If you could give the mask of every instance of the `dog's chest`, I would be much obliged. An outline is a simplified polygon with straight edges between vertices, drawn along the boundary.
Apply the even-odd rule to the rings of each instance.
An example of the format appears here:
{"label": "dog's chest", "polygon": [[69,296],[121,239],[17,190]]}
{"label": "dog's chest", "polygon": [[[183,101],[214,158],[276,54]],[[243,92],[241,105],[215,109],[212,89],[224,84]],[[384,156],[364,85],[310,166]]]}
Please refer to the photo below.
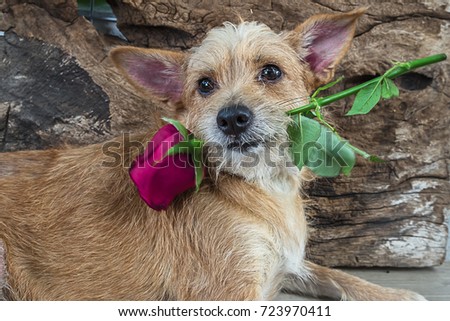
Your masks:
{"label": "dog's chest", "polygon": [[282,259],[282,270],[287,273],[297,273],[301,267],[303,260],[307,234],[306,229],[306,223],[301,203],[297,199],[298,195],[287,195],[284,200],[282,206],[284,217],[285,228],[280,231],[280,247]]}
{"label": "dog's chest", "polygon": [[280,212],[278,214],[282,222],[281,226],[277,229],[280,245],[280,255],[282,256],[283,270],[288,273],[297,273],[303,261],[304,251],[306,244],[307,231],[306,230],[306,223],[303,206],[299,194],[300,182],[298,168],[288,169],[278,176],[279,179],[273,179],[269,194],[270,193],[277,204]]}
{"label": "dog's chest", "polygon": [[265,280],[262,285],[264,299],[272,298],[279,290],[282,282],[287,274],[293,274],[298,275],[303,273],[303,260],[306,241],[306,226],[303,213],[300,202],[297,199],[298,195],[288,195],[276,195],[277,211],[277,220],[270,222],[264,235],[265,241],[262,242],[268,247],[260,248],[258,252],[254,252],[260,257],[259,261],[263,262],[263,270],[265,270]]}

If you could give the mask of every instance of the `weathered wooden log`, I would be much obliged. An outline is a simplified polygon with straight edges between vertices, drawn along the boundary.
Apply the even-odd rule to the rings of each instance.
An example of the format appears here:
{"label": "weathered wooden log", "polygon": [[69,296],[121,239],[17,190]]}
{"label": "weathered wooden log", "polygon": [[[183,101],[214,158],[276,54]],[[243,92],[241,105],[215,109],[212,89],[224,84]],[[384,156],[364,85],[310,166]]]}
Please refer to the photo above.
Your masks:
{"label": "weathered wooden log", "polygon": [[[327,107],[340,132],[353,143],[385,159],[386,163],[374,164],[359,160],[351,176],[332,179],[319,179],[309,185],[304,194],[310,199],[309,212],[311,231],[308,254],[311,259],[323,265],[340,266],[397,266],[414,267],[439,265],[444,260],[448,233],[445,220],[450,214],[449,158],[450,154],[449,63],[445,62],[410,73],[396,80],[401,92],[400,98],[382,102],[369,116],[343,117],[351,104],[351,99]],[[112,67],[107,55],[109,48],[116,43],[98,33],[90,23],[76,14],[76,0],[55,1],[8,1],[1,6],[0,30],[7,31],[0,39],[1,48],[0,135],[2,150],[45,148],[63,143],[86,144],[126,131],[144,130],[155,125],[155,119],[168,112],[164,105],[138,96]],[[352,10],[354,6],[343,1],[253,1],[242,3],[180,1],[141,1],[111,1],[121,31],[133,45],[185,50],[197,44],[209,29],[229,20],[237,22],[240,18],[264,22],[277,31],[294,26],[312,14]],[[394,60],[407,60],[442,52],[450,52],[449,12],[444,3],[418,1],[401,4],[389,3],[371,7],[359,25],[353,46],[336,73],[346,77],[334,90],[342,89],[384,72]]]}
{"label": "weathered wooden log", "polygon": [[[47,66],[41,70],[42,79],[35,79],[34,83],[23,84],[28,86],[27,90],[31,90],[35,86],[51,77],[52,68],[56,68],[67,75],[60,78],[70,80],[71,68],[75,68],[74,64],[79,66],[78,72],[83,73],[84,79],[78,79],[79,83],[84,83],[84,88],[73,88],[73,96],[79,96],[77,104],[81,106],[85,106],[86,110],[99,108],[99,100],[85,99],[86,92],[95,91],[106,100],[104,104],[109,106],[109,132],[117,134],[123,131],[142,130],[147,127],[155,126],[155,118],[160,118],[161,112],[166,106],[158,102],[152,102],[136,94],[134,89],[123,79],[113,67],[107,56],[111,47],[117,44],[118,40],[112,40],[98,33],[91,23],[77,14],[77,4],[75,0],[59,1],[15,1],[11,0],[0,6],[2,13],[0,21],[0,30],[5,31],[5,36],[0,38],[6,47],[13,47],[6,39],[18,37],[20,43],[35,41],[34,46],[39,47],[38,42],[44,47],[36,53],[36,61],[41,53],[42,59],[40,63]],[[43,94],[39,109],[53,108],[55,109],[67,99],[64,94],[57,95],[54,88],[48,87]],[[51,65],[57,61],[45,61],[45,51],[60,50],[60,56],[73,61],[67,67]],[[3,69],[12,68],[11,73],[15,71],[20,73],[22,67],[13,65],[11,56],[4,57]],[[92,143],[92,138],[86,139],[81,135],[75,133],[68,142],[82,144]],[[10,87],[11,77],[6,78],[7,74],[2,73],[3,92],[14,93],[14,88]],[[55,144],[41,136],[41,145],[30,142],[27,148],[41,148]],[[10,99],[0,98],[0,103],[22,101],[19,99]],[[19,148],[12,143],[3,150],[10,150]],[[50,128],[59,120],[55,117],[48,126]],[[77,123],[75,127],[83,132],[83,124]],[[69,135],[59,137],[61,142],[66,142]],[[3,139],[14,141],[15,137],[8,138],[8,133]],[[52,133],[43,128],[37,135],[41,133]],[[60,88],[68,88],[63,81]],[[27,129],[22,126],[17,132]],[[0,111],[0,118],[2,110],[9,107],[2,107]],[[107,135],[106,131],[98,135]],[[61,97],[58,102],[54,97]],[[26,46],[32,46],[23,44],[25,52]],[[32,56],[32,52],[25,53]],[[82,112],[83,116],[90,118]],[[75,78],[80,77],[75,74]]]}
{"label": "weathered wooden log", "polygon": [[42,148],[50,146],[58,146],[62,141],[75,144],[79,142],[93,142],[105,139],[109,132],[109,110],[108,97],[99,86],[94,83],[88,73],[77,64],[74,58],[63,52],[58,48],[37,40],[20,38],[16,33],[8,32],[0,40],[0,58],[4,63],[0,67],[0,72],[6,81],[0,88],[1,103],[3,114],[7,123],[3,130],[2,149],[7,150],[27,149],[31,147]]}

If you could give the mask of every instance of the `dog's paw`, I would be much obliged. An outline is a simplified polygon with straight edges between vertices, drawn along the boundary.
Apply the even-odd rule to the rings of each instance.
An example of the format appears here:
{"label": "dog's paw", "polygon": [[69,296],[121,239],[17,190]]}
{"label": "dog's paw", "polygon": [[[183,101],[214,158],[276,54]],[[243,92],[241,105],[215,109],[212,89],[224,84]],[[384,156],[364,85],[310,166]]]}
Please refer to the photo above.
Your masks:
{"label": "dog's paw", "polygon": [[396,290],[398,291],[393,299],[393,300],[406,301],[427,301],[427,299],[423,296],[415,292],[407,290]]}

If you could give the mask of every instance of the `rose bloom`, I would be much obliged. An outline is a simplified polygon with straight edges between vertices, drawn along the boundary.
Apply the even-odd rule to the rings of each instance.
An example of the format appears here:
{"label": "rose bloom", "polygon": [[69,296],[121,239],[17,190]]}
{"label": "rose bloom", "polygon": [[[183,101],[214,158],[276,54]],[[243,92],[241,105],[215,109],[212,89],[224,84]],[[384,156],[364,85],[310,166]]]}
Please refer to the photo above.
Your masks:
{"label": "rose bloom", "polygon": [[129,173],[132,180],[136,186],[141,197],[147,204],[151,208],[158,211],[167,209],[176,196],[195,186],[195,168],[188,153],[182,153],[164,157],[170,148],[183,140],[183,137],[172,124],[167,124],[158,131],[149,143],[143,154],[138,156],[136,160],[132,163]]}

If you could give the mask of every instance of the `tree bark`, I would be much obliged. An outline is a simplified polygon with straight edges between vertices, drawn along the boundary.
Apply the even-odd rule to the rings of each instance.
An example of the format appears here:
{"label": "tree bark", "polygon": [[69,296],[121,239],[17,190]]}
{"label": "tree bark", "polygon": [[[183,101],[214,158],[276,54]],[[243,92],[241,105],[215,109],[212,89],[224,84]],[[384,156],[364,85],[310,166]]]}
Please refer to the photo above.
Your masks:
{"label": "tree bark", "polygon": [[[403,76],[395,81],[400,88],[400,98],[382,102],[367,116],[343,117],[351,106],[352,98],[326,108],[340,132],[354,144],[385,159],[386,163],[376,164],[359,159],[351,176],[317,180],[309,185],[304,193],[309,199],[309,223],[311,227],[308,257],[319,264],[333,266],[386,266],[421,267],[441,264],[445,258],[447,235],[446,217],[450,216],[449,158],[450,154],[449,63],[443,62]],[[0,29],[6,32],[0,39],[0,73],[2,80],[0,90],[0,147],[2,151],[36,148],[46,148],[66,143],[81,145],[104,140],[119,133],[153,128],[161,115],[171,116],[163,104],[139,96],[120,76],[107,58],[108,49],[120,42],[101,35],[86,19],[77,16],[76,0],[47,1],[1,1]],[[356,8],[345,1],[279,1],[222,2],[125,0],[110,2],[117,17],[119,28],[132,45],[184,50],[198,44],[208,30],[226,21],[238,22],[240,18],[264,22],[277,31],[291,28],[313,14],[346,11]],[[341,90],[382,73],[395,61],[403,61],[443,52],[450,53],[449,11],[445,1],[410,1],[404,4],[390,3],[372,5],[359,24],[353,46],[335,74],[345,76],[345,80],[332,90]],[[371,1],[361,1],[361,7]]]}

